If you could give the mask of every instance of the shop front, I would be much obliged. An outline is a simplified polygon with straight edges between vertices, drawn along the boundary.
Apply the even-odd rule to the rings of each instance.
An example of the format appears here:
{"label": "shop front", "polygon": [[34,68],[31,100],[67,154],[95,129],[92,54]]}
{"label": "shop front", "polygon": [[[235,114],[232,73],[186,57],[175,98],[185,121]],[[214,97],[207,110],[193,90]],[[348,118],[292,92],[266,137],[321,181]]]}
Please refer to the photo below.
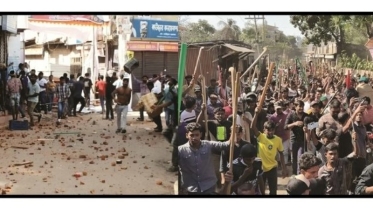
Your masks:
{"label": "shop front", "polygon": [[131,41],[127,43],[127,51],[134,51],[134,58],[139,61],[139,67],[134,71],[135,77],[141,77],[142,75],[146,75],[150,77],[154,74],[159,74],[163,71],[163,74],[168,74],[175,78],[177,77],[178,63],[179,59],[178,54],[178,43],[172,42],[174,43],[149,42]]}
{"label": "shop front", "polygon": [[178,23],[177,21],[171,21],[152,19],[133,18],[131,21],[132,27],[132,31],[130,41],[127,42],[127,51],[134,51],[134,57],[140,62],[139,68],[134,71],[135,77],[140,77],[143,75],[150,77],[154,74],[168,74],[175,78],[177,78],[179,56],[178,55],[178,44],[179,40]]}

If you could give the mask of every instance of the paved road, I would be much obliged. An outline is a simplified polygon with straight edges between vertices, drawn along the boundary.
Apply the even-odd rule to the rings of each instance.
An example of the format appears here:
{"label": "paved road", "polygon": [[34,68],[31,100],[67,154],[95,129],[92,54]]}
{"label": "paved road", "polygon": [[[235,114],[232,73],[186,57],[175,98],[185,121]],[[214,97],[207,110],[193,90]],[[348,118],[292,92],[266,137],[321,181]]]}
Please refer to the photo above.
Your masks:
{"label": "paved road", "polygon": [[[0,164],[0,188],[5,189],[7,194],[174,194],[174,183],[177,179],[177,174],[166,172],[171,158],[171,147],[161,134],[156,134],[150,131],[155,127],[154,123],[148,122],[135,122],[137,114],[131,113],[129,118],[128,135],[118,135],[112,132],[116,130],[115,121],[102,120],[102,115],[94,113],[68,119],[58,128],[52,125],[52,117],[47,115],[42,121],[40,126],[32,131],[0,131],[0,156],[2,160]],[[42,138],[53,140],[58,132],[80,132],[80,135],[74,134],[62,134],[55,140],[38,141]],[[14,164],[21,164],[29,161],[33,163],[14,167]],[[27,147],[27,149],[12,148],[12,146],[20,146]],[[122,159],[122,164],[116,164],[117,159]],[[72,175],[77,174],[82,176],[77,178]]]}

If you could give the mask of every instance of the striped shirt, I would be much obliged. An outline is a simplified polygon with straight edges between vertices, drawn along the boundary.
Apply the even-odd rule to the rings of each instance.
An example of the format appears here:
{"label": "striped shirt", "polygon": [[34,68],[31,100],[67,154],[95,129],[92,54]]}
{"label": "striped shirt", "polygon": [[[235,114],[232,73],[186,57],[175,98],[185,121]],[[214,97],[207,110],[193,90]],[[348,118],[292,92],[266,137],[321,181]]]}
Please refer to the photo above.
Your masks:
{"label": "striped shirt", "polygon": [[68,85],[64,84],[62,85],[57,85],[56,89],[56,93],[58,100],[58,102],[62,102],[66,100],[65,99],[69,98],[71,94],[70,90]]}
{"label": "striped shirt", "polygon": [[190,112],[189,112],[185,110],[181,113],[180,118],[180,122],[183,123],[187,123],[187,124],[192,122],[196,122],[196,114],[195,110],[193,110]]}

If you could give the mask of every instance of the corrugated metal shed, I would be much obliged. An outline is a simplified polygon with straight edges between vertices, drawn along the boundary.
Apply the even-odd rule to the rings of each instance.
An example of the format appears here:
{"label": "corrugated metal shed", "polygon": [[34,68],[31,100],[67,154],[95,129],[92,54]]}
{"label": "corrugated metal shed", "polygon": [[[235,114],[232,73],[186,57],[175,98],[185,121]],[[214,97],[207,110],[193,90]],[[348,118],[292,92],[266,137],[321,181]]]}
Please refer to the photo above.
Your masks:
{"label": "corrugated metal shed", "polygon": [[[217,71],[218,61],[219,55],[223,57],[225,62],[230,65],[233,61],[235,55],[241,55],[244,53],[248,55],[256,51],[253,51],[251,46],[241,42],[237,41],[221,41],[215,41],[199,43],[190,43],[187,50],[186,71],[185,75],[192,75],[194,71],[200,47],[205,46],[201,53],[200,64],[198,68],[196,74],[197,78],[200,74],[200,67],[201,68],[206,80],[208,86],[210,79],[218,79],[220,73]],[[243,65],[243,59],[241,62],[237,62],[237,66],[238,70],[246,69]],[[234,51],[238,53],[234,53]]]}

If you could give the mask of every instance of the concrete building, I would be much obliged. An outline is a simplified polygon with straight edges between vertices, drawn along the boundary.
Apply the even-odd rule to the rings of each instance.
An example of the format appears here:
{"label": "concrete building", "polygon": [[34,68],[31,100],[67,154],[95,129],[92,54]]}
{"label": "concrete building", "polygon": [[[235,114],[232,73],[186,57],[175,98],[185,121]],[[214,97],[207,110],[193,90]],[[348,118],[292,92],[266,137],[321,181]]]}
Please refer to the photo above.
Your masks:
{"label": "concrete building", "polygon": [[335,42],[328,42],[327,44],[321,43],[321,46],[316,46],[311,44],[307,46],[306,52],[304,54],[307,62],[312,61],[315,63],[325,63],[331,66],[335,66],[336,62],[337,47]]}
{"label": "concrete building", "polygon": [[18,64],[24,62],[24,54],[23,31],[28,27],[28,23],[27,16],[18,15],[2,15],[0,18],[0,24],[1,28],[0,33],[0,127],[6,123],[8,123],[9,118],[8,118],[6,110],[7,110],[6,104],[5,91],[5,85],[7,81],[9,71],[14,70],[18,70]]}
{"label": "concrete building", "polygon": [[[135,76],[139,78],[143,75],[151,76],[154,74],[159,74],[162,72],[165,74],[169,74],[176,78],[177,76],[178,62],[179,58],[178,51],[179,36],[178,19],[177,15],[136,15],[132,16],[117,16],[111,20],[115,23],[120,19],[125,19],[131,21],[126,23],[127,30],[130,30],[131,35],[130,39],[126,44],[126,50],[134,52],[134,58],[138,60],[140,64],[138,68],[133,72]],[[120,29],[117,30],[112,27],[113,38],[111,42],[109,42],[109,51],[114,52],[109,58],[110,62],[109,66],[119,66],[116,58],[118,53],[118,44],[115,35]],[[117,22],[115,27],[126,28],[118,23]]]}
{"label": "concrete building", "polygon": [[57,78],[61,76],[65,73],[72,74],[84,73],[83,70],[84,63],[89,56],[93,38],[97,41],[95,47],[97,48],[95,56],[98,64],[92,64],[97,71],[101,73],[105,72],[106,68],[105,60],[106,50],[105,37],[109,34],[110,30],[109,22],[102,19],[94,15],[30,15],[29,20],[30,30],[25,30],[25,59],[29,64],[31,69],[35,69],[37,72],[42,71],[47,76],[51,74]]}

